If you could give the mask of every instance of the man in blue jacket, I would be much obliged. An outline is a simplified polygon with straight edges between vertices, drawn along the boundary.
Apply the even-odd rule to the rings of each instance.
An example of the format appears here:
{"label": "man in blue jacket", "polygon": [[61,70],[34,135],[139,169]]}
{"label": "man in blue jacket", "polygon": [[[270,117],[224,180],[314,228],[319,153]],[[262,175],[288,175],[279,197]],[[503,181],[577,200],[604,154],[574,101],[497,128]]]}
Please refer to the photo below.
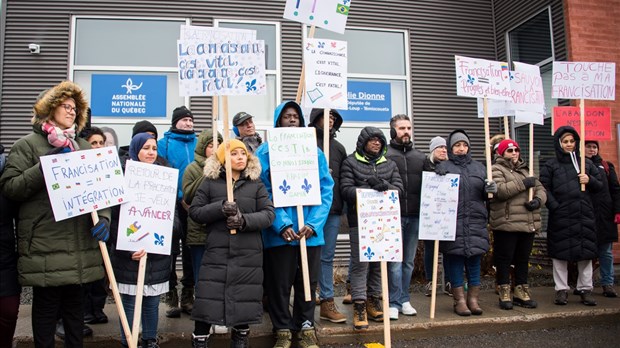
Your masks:
{"label": "man in blue jacket", "polygon": [[[298,229],[298,218],[295,206],[276,208],[274,224],[263,231],[265,284],[268,300],[268,309],[277,340],[274,347],[289,348],[292,342],[292,331],[297,332],[299,347],[318,347],[318,342],[314,328],[315,292],[311,291],[311,301],[305,301],[299,242],[302,237],[306,237],[310,288],[316,290],[321,259],[321,247],[324,243],[323,229],[332,203],[334,182],[330,175],[327,161],[322,151],[317,148],[321,197],[321,205],[303,207],[304,227]],[[274,127],[305,127],[302,111],[299,105],[291,100],[278,105],[274,113]],[[256,151],[255,155],[259,158],[262,168],[261,179],[273,199],[269,158],[269,143],[263,143]],[[291,287],[294,287],[294,302],[292,315],[289,309]]]}

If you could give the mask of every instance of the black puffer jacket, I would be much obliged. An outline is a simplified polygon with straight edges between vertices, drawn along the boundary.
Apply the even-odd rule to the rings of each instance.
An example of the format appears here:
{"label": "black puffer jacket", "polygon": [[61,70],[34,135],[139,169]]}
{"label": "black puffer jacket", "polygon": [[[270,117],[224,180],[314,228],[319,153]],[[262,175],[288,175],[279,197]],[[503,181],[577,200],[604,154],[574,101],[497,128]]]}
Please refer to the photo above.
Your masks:
{"label": "black puffer jacket", "polygon": [[[16,230],[14,227],[14,222],[17,218],[17,212],[18,206],[17,202],[10,201],[0,193],[0,297],[14,296],[21,292],[21,287],[18,281],[17,262],[18,258],[16,236]],[[3,152],[5,148],[0,144],[0,175],[2,172],[6,158],[6,156]]]}
{"label": "black puffer jacket", "polygon": [[401,216],[409,216],[418,217],[420,208],[420,196],[423,166],[426,156],[420,151],[413,148],[413,143],[403,144],[396,143],[392,138],[388,147],[386,156],[397,164],[400,176],[403,182],[404,192],[400,197]]}
{"label": "black puffer jacket", "polygon": [[234,197],[245,221],[245,227],[237,231],[234,236],[226,226],[226,218],[222,212],[222,204],[227,198],[225,171],[215,155],[206,160],[204,170],[205,178],[195,195],[189,210],[190,217],[195,221],[205,225],[207,238],[196,290],[196,297],[191,319],[213,324],[231,326],[260,323],[263,315],[262,300],[263,286],[263,247],[261,230],[270,226],[275,218],[274,208],[264,184],[260,180],[261,167],[257,158],[249,153],[247,166],[233,186]]}
{"label": "black puffer jacket", "polygon": [[[369,189],[368,179],[374,177],[387,183],[390,190],[398,190],[399,196],[403,196],[403,187],[401,178],[396,163],[384,156],[387,151],[387,145],[385,137],[380,129],[373,127],[365,127],[360,133],[357,143],[356,151],[345,159],[341,168],[340,187],[343,200],[347,203],[347,212],[348,222],[350,227],[357,227],[356,196],[356,188],[363,188]],[[371,137],[378,137],[382,143],[382,148],[377,156],[371,157],[364,151],[365,145]]]}
{"label": "black puffer jacket", "polygon": [[489,251],[489,239],[487,227],[487,221],[488,213],[486,205],[487,197],[484,188],[486,176],[485,166],[471,158],[471,150],[465,155],[453,155],[452,150],[452,137],[455,132],[466,134],[463,130],[455,130],[448,138],[448,160],[437,163],[436,168],[452,174],[459,174],[460,178],[456,233],[455,241],[440,241],[440,252],[467,257],[481,255]]}
{"label": "black puffer jacket", "polygon": [[599,245],[618,241],[618,231],[617,226],[614,221],[615,214],[620,213],[620,186],[617,175],[615,171],[614,165],[610,162],[605,161],[608,169],[603,165],[603,159],[598,154],[590,158],[598,170],[602,179],[603,189],[598,194],[592,195],[593,205],[595,209],[597,233],[597,242]]}
{"label": "black puffer jacket", "polygon": [[570,132],[576,140],[575,153],[577,166],[579,166],[580,159],[579,152],[579,136],[573,127],[563,126],[558,129],[554,136],[554,144],[556,157],[547,161],[541,169],[540,180],[547,191],[547,200],[546,205],[549,211],[547,234],[548,253],[550,257],[561,260],[572,261],[590,260],[597,257],[596,228],[595,217],[591,195],[600,191],[603,187],[598,170],[589,159],[586,159],[586,174],[590,177],[585,192],[581,192],[577,171],[569,153],[563,151],[560,144],[560,138],[565,133]]}

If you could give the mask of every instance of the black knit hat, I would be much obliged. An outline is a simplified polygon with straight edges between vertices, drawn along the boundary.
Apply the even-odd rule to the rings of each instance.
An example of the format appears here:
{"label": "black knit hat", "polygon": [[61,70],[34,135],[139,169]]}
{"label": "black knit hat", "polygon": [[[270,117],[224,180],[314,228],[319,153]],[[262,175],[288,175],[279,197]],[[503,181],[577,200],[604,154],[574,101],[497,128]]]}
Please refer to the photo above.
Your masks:
{"label": "black knit hat", "polygon": [[146,132],[153,132],[156,140],[158,137],[158,132],[156,127],[150,122],[146,120],[142,120],[142,121],[137,122],[134,126],[132,130],[132,139],[136,134]]}
{"label": "black knit hat", "polygon": [[176,123],[181,119],[187,117],[191,117],[193,121],[194,117],[190,110],[185,106],[179,106],[173,110],[172,119],[172,126],[176,128]]}

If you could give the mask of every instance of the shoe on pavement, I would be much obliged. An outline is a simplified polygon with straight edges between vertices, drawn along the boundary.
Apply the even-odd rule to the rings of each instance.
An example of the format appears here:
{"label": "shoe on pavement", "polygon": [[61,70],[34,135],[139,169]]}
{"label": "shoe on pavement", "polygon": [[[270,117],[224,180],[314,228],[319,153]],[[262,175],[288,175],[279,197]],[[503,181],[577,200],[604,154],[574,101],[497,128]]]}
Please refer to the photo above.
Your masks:
{"label": "shoe on pavement", "polygon": [[389,307],[389,316],[390,320],[398,320],[398,315],[399,311],[398,308],[393,307]]}
{"label": "shoe on pavement", "polygon": [[502,285],[498,285],[499,289],[499,306],[500,308],[505,310],[509,310],[513,309],[513,302],[511,298],[511,288],[510,284],[500,284]]}
{"label": "shoe on pavement", "polygon": [[529,290],[529,286],[526,284],[522,284],[515,286],[513,299],[513,303],[524,308],[537,308],[537,302],[531,299],[531,296]]}
{"label": "shoe on pavement", "polygon": [[403,303],[401,309],[398,311],[404,315],[411,316],[415,316],[417,313],[416,309],[413,307],[409,301]]}
{"label": "shoe on pavement", "polygon": [[384,315],[382,306],[382,302],[380,298],[376,296],[369,296],[366,302],[366,308],[368,317],[374,321],[379,322],[383,322]]}
{"label": "shoe on pavement", "polygon": [[237,329],[233,327],[231,334],[231,342],[230,347],[233,348],[248,348],[250,347],[250,343],[249,338],[250,332],[249,328],[247,329]]}
{"label": "shoe on pavement", "polygon": [[582,303],[587,306],[595,306],[598,304],[597,303],[593,297],[592,295],[592,291],[590,290],[582,290],[580,294],[581,300]]}
{"label": "shoe on pavement", "polygon": [[568,301],[568,290],[559,290],[555,292],[557,293],[556,294],[554,303],[557,305],[566,305]]}
{"label": "shoe on pavement", "polygon": [[432,281],[430,281],[425,285],[424,290],[424,295],[428,297],[432,296]]}
{"label": "shoe on pavement", "polygon": [[354,309],[353,319],[354,329],[357,330],[367,330],[369,326],[367,316],[366,303],[363,301],[357,301],[353,303]]}
{"label": "shoe on pavement", "polygon": [[343,304],[353,304],[351,293],[351,286],[350,282],[347,282],[346,285],[346,293],[342,301]]}
{"label": "shoe on pavement", "polygon": [[443,293],[444,291],[444,295],[445,294],[449,296],[453,296],[451,282],[446,282],[445,285]]}
{"label": "shoe on pavement", "polygon": [[319,344],[316,335],[314,327],[310,327],[308,328],[303,328],[297,333],[298,345],[299,348],[319,348]]}
{"label": "shoe on pavement", "polygon": [[320,307],[320,319],[329,321],[335,323],[342,323],[346,322],[346,316],[339,312],[334,302],[333,298],[329,299],[321,300]]}
{"label": "shoe on pavement", "polygon": [[612,298],[618,297],[618,295],[613,286],[614,285],[604,285],[602,286],[603,290],[603,296],[607,297]]}
{"label": "shoe on pavement", "polygon": [[192,348],[208,348],[208,340],[210,335],[194,335],[192,332]]}
{"label": "shoe on pavement", "polygon": [[290,330],[288,329],[281,329],[276,331],[276,341],[273,347],[274,348],[290,348],[292,344],[292,335]]}

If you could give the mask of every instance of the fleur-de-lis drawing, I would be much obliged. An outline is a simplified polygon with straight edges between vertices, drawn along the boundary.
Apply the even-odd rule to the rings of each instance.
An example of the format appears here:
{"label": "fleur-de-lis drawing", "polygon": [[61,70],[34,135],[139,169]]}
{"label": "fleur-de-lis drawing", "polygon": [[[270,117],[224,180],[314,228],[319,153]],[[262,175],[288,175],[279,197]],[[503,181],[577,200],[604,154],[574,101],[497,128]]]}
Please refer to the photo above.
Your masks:
{"label": "fleur-de-lis drawing", "polygon": [[371,260],[374,256],[376,254],[372,251],[370,247],[369,246],[364,254],[364,256],[368,258],[368,260]]}
{"label": "fleur-de-lis drawing", "polygon": [[331,44],[332,48],[336,48],[337,44],[336,42],[331,42]]}
{"label": "fleur-de-lis drawing", "polygon": [[286,194],[290,189],[291,188],[290,185],[288,185],[286,180],[283,180],[283,182],[279,187],[279,189],[284,193],[282,194]]}
{"label": "fleur-de-lis drawing", "polygon": [[246,87],[246,91],[248,92],[252,91],[256,91],[256,79],[251,80],[253,81],[249,81],[245,83]]}
{"label": "fleur-de-lis drawing", "polygon": [[155,239],[154,244],[157,245],[163,246],[164,244],[164,237],[165,236],[154,233]]}
{"label": "fleur-de-lis drawing", "polygon": [[458,178],[454,178],[450,180],[451,186],[449,187],[456,187],[458,184]]}
{"label": "fleur-de-lis drawing", "polygon": [[343,0],[343,4],[346,5],[349,3],[350,3],[351,0]]}
{"label": "fleur-de-lis drawing", "polygon": [[132,92],[141,88],[143,83],[140,83],[140,85],[133,85],[133,82],[131,78],[128,78],[125,84],[120,86],[127,89],[127,94],[132,94]]}
{"label": "fleur-de-lis drawing", "polygon": [[514,76],[512,72],[509,72],[509,80],[513,80],[514,78]]}
{"label": "fleur-de-lis drawing", "polygon": [[391,203],[395,203],[397,200],[397,198],[394,192],[391,192],[390,196],[388,198],[393,202]]}
{"label": "fleur-de-lis drawing", "polygon": [[469,84],[473,85],[475,81],[475,78],[472,76],[468,74],[467,84]]}
{"label": "fleur-de-lis drawing", "polygon": [[308,180],[306,179],[304,179],[304,183],[301,187],[307,194],[312,187],[312,185],[308,183]]}
{"label": "fleur-de-lis drawing", "polygon": [[325,44],[325,42],[319,42],[318,44],[318,48],[324,48]]}

